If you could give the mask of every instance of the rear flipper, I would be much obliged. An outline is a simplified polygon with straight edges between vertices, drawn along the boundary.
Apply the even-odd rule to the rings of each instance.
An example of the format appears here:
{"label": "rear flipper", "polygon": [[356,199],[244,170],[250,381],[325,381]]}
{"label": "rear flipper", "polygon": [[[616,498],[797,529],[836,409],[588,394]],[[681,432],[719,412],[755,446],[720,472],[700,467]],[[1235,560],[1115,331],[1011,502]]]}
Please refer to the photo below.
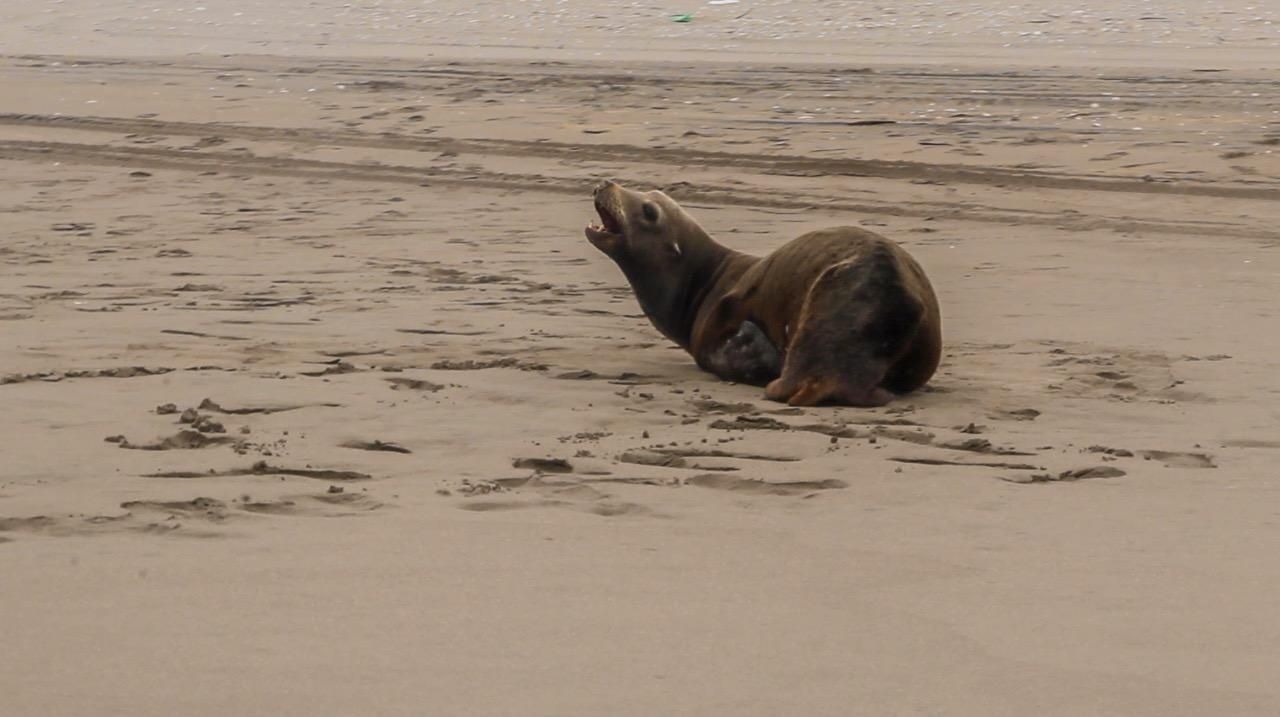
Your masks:
{"label": "rear flipper", "polygon": [[823,272],[810,289],[780,377],[768,385],[765,397],[797,406],[836,404],[866,407],[882,406],[895,396],[882,385],[890,369],[910,347],[923,315],[923,304],[902,286],[896,261],[881,247],[867,255],[834,265]]}
{"label": "rear flipper", "polygon": [[781,353],[757,324],[749,320],[743,322],[737,332],[708,355],[706,363],[709,370],[724,379],[759,386],[764,385],[778,376],[783,363]]}
{"label": "rear flipper", "polygon": [[847,381],[838,379],[800,379],[798,383],[787,379],[780,378],[769,383],[765,393],[768,399],[787,403],[792,406],[813,406],[822,404],[841,405],[868,408],[884,406],[894,399],[895,395],[881,386],[873,386],[869,389]]}

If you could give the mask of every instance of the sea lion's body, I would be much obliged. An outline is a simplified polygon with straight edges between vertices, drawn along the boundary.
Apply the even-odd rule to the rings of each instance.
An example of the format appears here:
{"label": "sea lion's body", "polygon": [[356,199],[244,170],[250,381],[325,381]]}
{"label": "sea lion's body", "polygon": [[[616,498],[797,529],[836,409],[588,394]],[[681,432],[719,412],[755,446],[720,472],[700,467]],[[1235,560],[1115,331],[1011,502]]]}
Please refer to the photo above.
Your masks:
{"label": "sea lion's body", "polygon": [[727,380],[767,386],[766,397],[796,405],[831,403],[874,407],[923,386],[935,372],[941,356],[941,318],[936,296],[921,267],[897,243],[855,226],[825,229],[800,236],[765,257],[751,256],[720,246],[672,200],[659,192],[641,194],[608,182],[596,191],[596,206],[605,225],[587,228],[588,238],[622,267],[649,319],[661,332],[690,352],[699,366]]}

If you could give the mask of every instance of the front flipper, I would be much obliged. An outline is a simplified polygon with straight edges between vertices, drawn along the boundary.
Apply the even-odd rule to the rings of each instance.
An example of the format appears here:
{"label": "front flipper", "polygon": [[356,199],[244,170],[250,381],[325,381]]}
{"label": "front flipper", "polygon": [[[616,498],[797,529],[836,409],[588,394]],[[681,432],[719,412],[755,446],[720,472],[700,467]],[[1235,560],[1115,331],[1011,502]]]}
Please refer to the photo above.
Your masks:
{"label": "front flipper", "polygon": [[737,332],[708,355],[706,367],[712,372],[724,379],[759,386],[765,385],[780,375],[782,364],[782,354],[757,324],[749,320],[743,322]]}

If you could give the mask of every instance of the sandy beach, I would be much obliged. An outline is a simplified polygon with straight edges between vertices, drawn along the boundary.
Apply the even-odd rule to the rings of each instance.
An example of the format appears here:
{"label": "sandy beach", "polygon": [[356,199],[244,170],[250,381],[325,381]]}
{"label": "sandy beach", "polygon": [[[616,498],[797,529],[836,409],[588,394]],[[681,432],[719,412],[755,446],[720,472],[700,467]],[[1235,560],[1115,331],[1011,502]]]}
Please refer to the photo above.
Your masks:
{"label": "sandy beach", "polygon": [[[1277,715],[1280,624],[1280,434],[1280,11],[1255,2],[918,3],[708,2],[207,2],[65,0],[0,7],[0,453],[0,713],[7,715],[1062,715]],[[704,373],[649,325],[617,267],[583,238],[594,184],[605,177],[670,193],[726,246],[762,255],[807,230],[847,223],[896,239],[926,268],[942,302],[946,356],[930,387],[881,409],[789,408]]]}

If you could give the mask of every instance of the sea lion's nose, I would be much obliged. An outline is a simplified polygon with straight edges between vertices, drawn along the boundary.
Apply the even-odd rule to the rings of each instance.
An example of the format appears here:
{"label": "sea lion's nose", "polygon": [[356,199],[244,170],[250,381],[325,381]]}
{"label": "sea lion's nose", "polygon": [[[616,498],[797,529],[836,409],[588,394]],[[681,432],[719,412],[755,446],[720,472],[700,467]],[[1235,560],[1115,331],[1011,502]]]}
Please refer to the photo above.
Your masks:
{"label": "sea lion's nose", "polygon": [[593,191],[593,196],[598,196],[602,192],[616,185],[616,180],[608,179],[597,185]]}

